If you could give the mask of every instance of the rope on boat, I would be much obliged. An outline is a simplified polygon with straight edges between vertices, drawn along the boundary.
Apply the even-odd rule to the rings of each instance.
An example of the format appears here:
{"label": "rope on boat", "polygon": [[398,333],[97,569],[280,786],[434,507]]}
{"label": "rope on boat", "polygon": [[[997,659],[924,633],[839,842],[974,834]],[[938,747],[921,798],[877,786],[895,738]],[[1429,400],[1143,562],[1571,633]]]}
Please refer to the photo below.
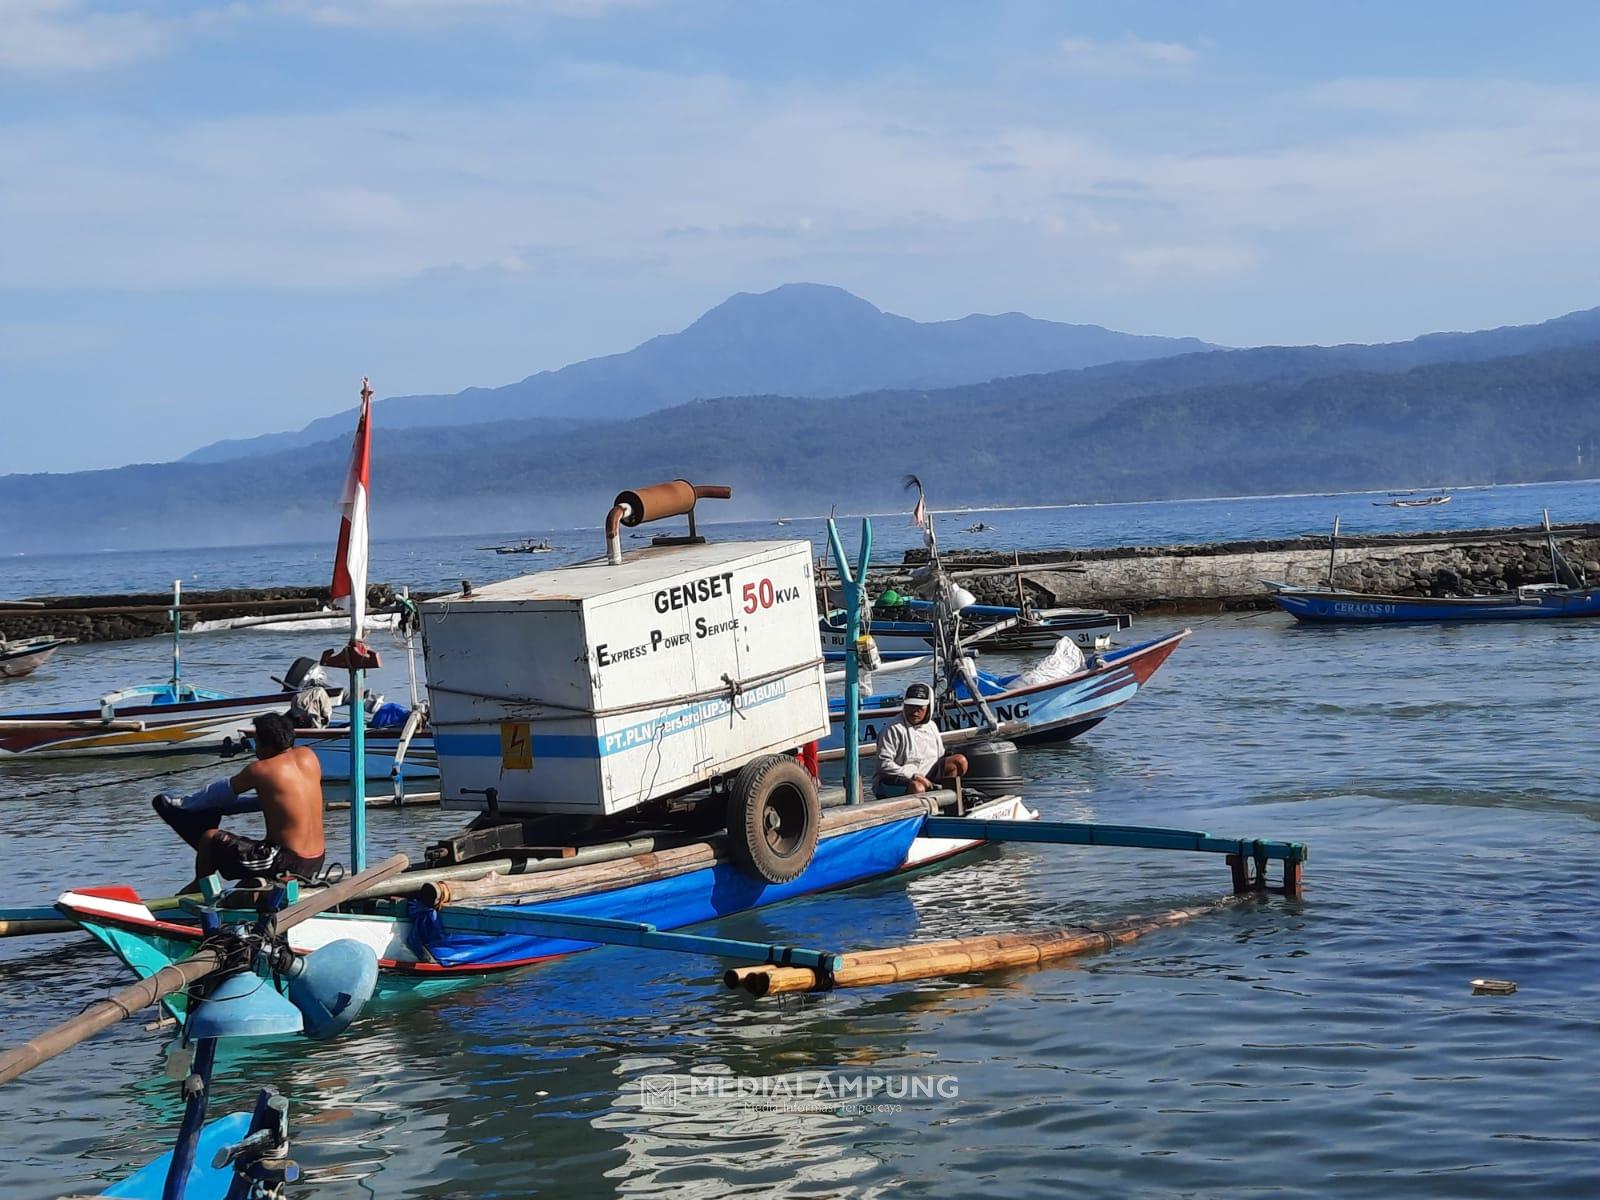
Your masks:
{"label": "rope on boat", "polygon": [[44,799],[59,796],[62,791],[83,792],[136,784],[182,774],[214,769],[216,764],[212,762],[199,763],[134,777],[124,777],[79,785],[70,783],[58,788],[19,795],[6,794],[0,796],[0,800],[25,801]]}
{"label": "rope on boat", "polygon": [[[525,718],[536,721],[552,721],[568,719],[566,714],[578,714],[588,717],[609,717],[660,708],[660,701],[639,702],[610,708],[598,709],[523,696],[494,694],[430,683],[429,691],[462,696],[516,706],[555,709],[558,713]],[[766,683],[804,673],[824,664],[824,659],[818,657],[807,661],[742,679],[734,679],[724,674],[722,686],[673,697],[673,703],[684,704],[726,697],[734,704],[743,692]],[[482,724],[494,722],[461,722],[461,724]]]}

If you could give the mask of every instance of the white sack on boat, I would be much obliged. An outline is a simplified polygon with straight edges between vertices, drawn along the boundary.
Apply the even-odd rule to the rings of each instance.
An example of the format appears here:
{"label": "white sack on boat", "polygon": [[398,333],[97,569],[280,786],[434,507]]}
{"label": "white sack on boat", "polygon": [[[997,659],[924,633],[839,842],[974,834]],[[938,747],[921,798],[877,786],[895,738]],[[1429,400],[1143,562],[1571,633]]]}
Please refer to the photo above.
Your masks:
{"label": "white sack on boat", "polygon": [[1050,654],[1023,673],[1011,686],[1015,688],[1024,688],[1051,682],[1074,674],[1084,669],[1085,661],[1082,652],[1069,635],[1058,639],[1055,647]]}

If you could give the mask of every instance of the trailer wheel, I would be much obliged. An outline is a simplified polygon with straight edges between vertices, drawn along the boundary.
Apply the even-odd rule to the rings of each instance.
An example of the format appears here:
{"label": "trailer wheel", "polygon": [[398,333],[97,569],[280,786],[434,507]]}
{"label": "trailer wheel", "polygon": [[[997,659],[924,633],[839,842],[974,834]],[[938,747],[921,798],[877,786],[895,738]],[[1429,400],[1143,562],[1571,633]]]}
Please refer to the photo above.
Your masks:
{"label": "trailer wheel", "polygon": [[821,815],[815,783],[795,759],[787,756],[768,756],[745,765],[736,776],[729,794],[727,826],[732,856],[744,873],[768,883],[785,883],[798,877],[810,863],[818,841]]}

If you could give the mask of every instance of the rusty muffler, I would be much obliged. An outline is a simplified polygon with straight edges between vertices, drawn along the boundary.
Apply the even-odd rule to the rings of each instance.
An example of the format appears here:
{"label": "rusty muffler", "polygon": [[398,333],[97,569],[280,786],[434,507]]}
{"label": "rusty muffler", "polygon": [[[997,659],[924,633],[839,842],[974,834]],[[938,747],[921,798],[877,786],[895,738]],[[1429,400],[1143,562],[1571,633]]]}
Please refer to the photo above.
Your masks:
{"label": "rusty muffler", "polygon": [[638,489],[629,489],[618,493],[605,521],[608,563],[619,566],[622,560],[620,529],[623,525],[633,527],[648,522],[684,515],[689,519],[689,538],[698,540],[695,519],[695,504],[700,499],[731,499],[731,488],[723,485],[695,485],[686,480],[677,479]]}

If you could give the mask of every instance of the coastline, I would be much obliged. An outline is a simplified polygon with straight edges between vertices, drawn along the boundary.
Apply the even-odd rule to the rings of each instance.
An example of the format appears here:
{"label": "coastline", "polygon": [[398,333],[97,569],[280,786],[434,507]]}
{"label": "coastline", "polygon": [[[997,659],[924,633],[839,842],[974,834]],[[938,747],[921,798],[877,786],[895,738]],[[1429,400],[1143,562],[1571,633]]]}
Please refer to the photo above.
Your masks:
{"label": "coastline", "polygon": [[[965,577],[964,584],[984,603],[1015,604],[1018,598],[1017,565],[1030,603],[1042,607],[1096,607],[1136,613],[1247,611],[1272,607],[1262,579],[1313,587],[1327,582],[1330,540],[1325,536],[1106,547],[947,552],[943,557],[951,570],[989,572]],[[1551,578],[1543,528],[1521,526],[1340,537],[1333,580],[1339,587],[1371,593],[1426,596],[1502,590]],[[31,596],[30,607],[0,608],[0,637],[15,639],[46,635],[76,638],[80,642],[116,641],[163,635],[171,631],[169,593]],[[197,590],[184,593],[184,628],[199,619],[315,613],[327,605],[326,585]],[[1562,552],[1575,566],[1600,580],[1600,524],[1571,524],[1553,530]],[[899,567],[873,570],[872,592],[901,586],[926,553],[908,549]],[[375,583],[369,590],[369,611],[393,607],[395,588]]]}

